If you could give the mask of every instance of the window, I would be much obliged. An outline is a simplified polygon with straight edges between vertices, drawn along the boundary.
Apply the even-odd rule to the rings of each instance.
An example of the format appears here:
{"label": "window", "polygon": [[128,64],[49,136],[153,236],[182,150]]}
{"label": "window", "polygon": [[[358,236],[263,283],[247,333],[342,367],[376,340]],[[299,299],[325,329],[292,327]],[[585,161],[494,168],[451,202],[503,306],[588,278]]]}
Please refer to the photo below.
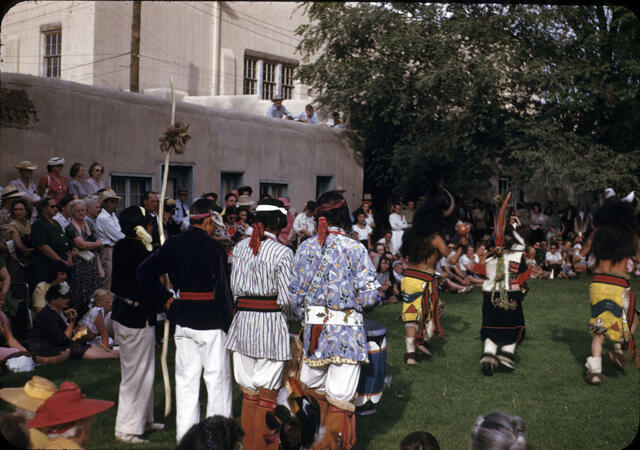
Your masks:
{"label": "window", "polygon": [[255,95],[257,87],[257,77],[256,70],[257,60],[248,58],[245,58],[244,63],[244,80],[243,95]]}
{"label": "window", "polygon": [[60,78],[61,68],[61,28],[51,30],[43,31],[43,44],[44,48],[43,55],[43,76],[47,78]]}
{"label": "window", "polygon": [[273,98],[273,95],[277,92],[275,91],[276,85],[276,78],[275,74],[276,68],[276,64],[265,61],[263,67],[263,94],[262,98],[268,100]]}
{"label": "window", "polygon": [[119,213],[123,209],[129,206],[136,205],[142,205],[142,199],[144,192],[151,189],[152,178],[150,176],[138,175],[111,175],[110,180],[111,187],[122,199],[119,201],[117,211]]}
{"label": "window", "polygon": [[333,186],[333,176],[328,176],[318,175],[316,178],[316,198],[317,198],[324,193],[330,191]]}
{"label": "window", "polygon": [[231,191],[231,189],[238,188],[242,186],[244,177],[244,172],[221,172],[221,180],[219,200],[220,199],[224,200],[225,195]]}
{"label": "window", "polygon": [[294,82],[294,78],[293,76],[295,68],[294,66],[283,65],[282,68],[281,87],[282,85],[282,95],[283,99],[293,99]]}
{"label": "window", "polygon": [[260,196],[262,197],[265,193],[270,195],[273,198],[288,197],[288,183],[272,182],[260,182]]}

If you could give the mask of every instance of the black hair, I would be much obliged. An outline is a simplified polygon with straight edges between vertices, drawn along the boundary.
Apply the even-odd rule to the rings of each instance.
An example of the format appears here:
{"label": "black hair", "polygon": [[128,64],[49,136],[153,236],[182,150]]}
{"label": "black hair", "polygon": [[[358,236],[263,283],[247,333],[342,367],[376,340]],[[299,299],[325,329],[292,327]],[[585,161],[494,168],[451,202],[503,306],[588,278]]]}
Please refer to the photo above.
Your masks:
{"label": "black hair", "polygon": [[316,202],[316,218],[325,217],[330,225],[341,227],[345,231],[348,233],[351,231],[351,222],[348,207],[346,203],[342,206],[338,208],[334,208],[330,210],[318,212],[318,208],[325,204],[337,201],[344,200],[343,196],[338,191],[328,191],[321,195]]}
{"label": "black hair", "polygon": [[400,450],[440,450],[439,444],[437,440],[431,433],[422,431],[417,431],[409,434],[404,437],[400,444]]}
{"label": "black hair", "polygon": [[239,208],[238,208],[234,206],[230,206],[225,209],[225,216],[231,215],[232,214],[237,216],[239,212]]}
{"label": "black hair", "polygon": [[594,215],[593,223],[596,228],[591,249],[596,259],[596,264],[603,260],[611,260],[612,264],[617,264],[627,258],[635,255],[638,243],[638,236],[636,220],[633,213],[633,208],[631,204],[619,200],[607,199]]}
{"label": "black hair", "polygon": [[311,200],[308,200],[305,205],[305,209],[307,209],[313,212],[316,206],[316,205],[315,201]]}
{"label": "black hair", "polygon": [[26,217],[27,219],[31,219],[32,215],[32,209],[24,198],[21,197],[16,199],[11,203],[10,211],[13,215],[13,210],[16,204],[21,204],[24,206],[26,213]]}
{"label": "black hair", "polygon": [[176,450],[234,450],[244,435],[244,432],[235,420],[231,418],[227,418],[220,415],[217,415],[207,418],[191,427],[185,434],[177,445]]}
{"label": "black hair", "polygon": [[61,290],[62,286],[59,284],[50,287],[47,291],[45,295],[45,300],[48,302],[61,297],[64,298],[69,298],[69,292],[65,293],[67,294],[62,294]]}
{"label": "black hair", "polygon": [[18,414],[6,412],[0,412],[0,448],[8,449],[13,448],[21,449],[22,448],[31,448],[31,445],[29,433],[25,431],[26,429],[26,418]]}
{"label": "black hair", "polygon": [[217,200],[218,196],[217,193],[213,192],[207,192],[209,193],[205,193],[200,197],[205,198],[210,196]]}
{"label": "black hair", "polygon": [[308,104],[305,106],[305,110],[309,109],[313,110],[314,109],[312,104]]}
{"label": "black hair", "polygon": [[385,255],[382,255],[379,260],[378,263],[376,270],[377,273],[381,273],[381,264],[384,260],[388,261],[389,267],[387,270],[387,272],[391,272],[392,270],[392,259]]}
{"label": "black hair", "polygon": [[247,192],[249,196],[251,196],[253,191],[252,190],[251,186],[243,186],[238,189],[238,191],[241,196],[243,192]]}
{"label": "black hair", "polygon": [[149,223],[149,217],[141,211],[140,207],[136,206],[129,206],[122,211],[119,216],[119,221],[121,230],[126,237],[136,237],[135,227],[140,226],[146,229],[146,228]]}
{"label": "black hair", "polygon": [[[211,200],[202,198],[197,200],[191,205],[190,210],[191,215],[197,215],[206,213],[215,209],[215,203]],[[203,217],[198,219],[190,218],[190,225],[202,224],[207,217]]]}
{"label": "black hair", "polygon": [[57,277],[57,274],[63,272],[69,276],[70,272],[70,268],[65,264],[61,261],[55,260],[51,265],[48,272],[46,280],[47,283],[53,283]]}
{"label": "black hair", "polygon": [[49,202],[52,198],[52,197],[45,195],[36,203],[36,209],[39,216],[45,208],[49,206]]}
{"label": "black hair", "polygon": [[[276,210],[274,211],[261,211],[257,212],[254,219],[254,223],[262,223],[266,229],[274,232],[278,234],[282,228],[286,227],[287,223],[287,216],[280,211]],[[257,204],[258,206],[263,205],[270,205],[282,208],[284,208],[284,203],[277,199],[270,198],[261,200]]]}
{"label": "black hair", "polygon": [[70,171],[69,173],[71,178],[75,178],[81,167],[83,167],[84,166],[80,163],[76,162],[71,166]]}
{"label": "black hair", "polygon": [[237,198],[238,196],[235,194],[231,192],[230,192],[226,194],[224,199],[226,203],[227,199],[232,196]]}
{"label": "black hair", "polygon": [[156,192],[154,191],[145,191],[143,194],[142,200],[143,202],[149,200],[150,195],[152,194],[156,194]]}
{"label": "black hair", "polygon": [[94,161],[90,166],[89,169],[89,175],[91,176],[95,168],[95,167],[99,166],[100,167],[104,170],[104,167],[99,163]]}
{"label": "black hair", "polygon": [[72,201],[76,198],[72,195],[70,195],[66,194],[68,195],[63,196],[61,200],[58,203],[58,209],[59,211],[66,206]]}

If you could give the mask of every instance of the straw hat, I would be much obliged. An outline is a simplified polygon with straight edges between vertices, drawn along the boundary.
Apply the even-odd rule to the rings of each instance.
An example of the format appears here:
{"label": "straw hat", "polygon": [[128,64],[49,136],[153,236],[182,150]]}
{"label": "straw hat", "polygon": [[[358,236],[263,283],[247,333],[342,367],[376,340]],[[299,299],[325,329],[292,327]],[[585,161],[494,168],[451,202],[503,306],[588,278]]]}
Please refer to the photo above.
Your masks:
{"label": "straw hat", "polygon": [[100,201],[103,202],[108,199],[116,199],[118,200],[122,198],[116,194],[112,189],[106,189],[100,193]]}
{"label": "straw hat", "polygon": [[23,193],[13,184],[7,184],[2,191],[1,198],[4,199],[8,199],[22,197]]}
{"label": "straw hat", "polygon": [[47,165],[49,166],[53,166],[62,165],[66,162],[65,161],[63,157],[53,157],[49,159]]}
{"label": "straw hat", "polygon": [[115,402],[95,399],[88,399],[83,395],[79,386],[72,382],[62,382],[59,390],[44,401],[44,403],[37,408],[35,417],[26,423],[29,428],[40,428],[58,425],[65,424],[93,416],[110,408],[114,405]]}
{"label": "straw hat", "polygon": [[346,190],[343,186],[339,185],[334,189],[334,190],[340,193],[342,193],[346,191]]}
{"label": "straw hat", "polygon": [[241,195],[238,197],[237,206],[243,207],[241,206],[252,206],[256,203],[247,195]]}
{"label": "straw hat", "polygon": [[372,201],[373,199],[371,194],[369,193],[365,193],[363,196],[362,200],[365,201]]}
{"label": "straw hat", "polygon": [[16,387],[0,389],[0,398],[17,407],[33,413],[50,397],[57,391],[57,387],[54,383],[47,379],[39,376],[34,376],[21,387]]}
{"label": "straw hat", "polygon": [[37,169],[37,165],[27,160],[23,161],[22,161],[14,167],[17,169],[22,170],[33,170]]}

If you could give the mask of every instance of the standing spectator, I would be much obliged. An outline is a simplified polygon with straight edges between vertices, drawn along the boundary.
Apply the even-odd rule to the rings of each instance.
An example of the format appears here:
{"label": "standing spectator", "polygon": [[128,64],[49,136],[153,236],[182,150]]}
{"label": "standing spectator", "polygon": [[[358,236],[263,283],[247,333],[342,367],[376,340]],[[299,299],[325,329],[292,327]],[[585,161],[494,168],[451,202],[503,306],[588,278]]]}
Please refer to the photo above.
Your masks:
{"label": "standing spectator", "polygon": [[97,218],[100,213],[102,208],[100,198],[98,195],[91,194],[85,199],[85,203],[87,210],[85,221],[95,228],[96,228],[96,222]]}
{"label": "standing spectator", "polygon": [[316,226],[315,221],[313,216],[315,208],[315,201],[308,201],[305,205],[304,211],[296,216],[293,225],[293,230],[297,239],[297,245],[315,234]]}
{"label": "standing spectator", "polygon": [[471,216],[473,227],[473,237],[474,241],[478,242],[484,234],[487,234],[488,230],[488,221],[487,212],[485,208],[483,203],[477,198],[475,198],[472,203]]}
{"label": "standing spectator", "polygon": [[163,228],[165,240],[170,238],[170,237],[180,233],[180,226],[174,218],[176,213],[176,201],[170,198],[169,198],[164,201],[163,220]]}
{"label": "standing spectator", "polygon": [[6,186],[2,191],[0,207],[0,252],[8,253],[9,251],[6,242],[9,238],[7,230],[9,224],[12,220],[12,216],[11,206],[14,200],[21,198],[22,195],[15,185],[10,184]]}
{"label": "standing spectator", "polygon": [[404,213],[405,219],[409,227],[413,226],[412,225],[413,219],[415,211],[416,205],[414,200],[408,200],[407,202],[407,206],[403,213]]}
{"label": "standing spectator", "polygon": [[37,283],[48,279],[56,261],[62,262],[68,267],[72,267],[71,243],[58,223],[52,219],[57,211],[57,206],[56,201],[52,198],[45,196],[38,204],[38,216],[32,227],[32,243],[35,249],[32,262],[33,276],[33,282]]}
{"label": "standing spectator", "polygon": [[160,247],[160,241],[158,220],[159,204],[159,198],[157,193],[153,191],[145,191],[143,194],[142,205],[145,209],[147,214],[150,218],[152,229],[151,233],[152,239],[152,244],[154,248]]}
{"label": "standing spectator", "polygon": [[546,217],[540,210],[540,203],[533,203],[533,207],[530,213],[529,222],[530,231],[529,234],[529,243],[531,244],[545,240],[545,229],[547,221]]}
{"label": "standing spectator", "polygon": [[298,114],[295,118],[296,121],[308,123],[313,124],[319,124],[320,122],[317,113],[313,111],[315,110],[311,104],[307,104],[304,111]]}
{"label": "standing spectator", "polygon": [[287,222],[286,227],[282,228],[278,236],[278,239],[283,245],[290,246],[292,241],[294,216],[290,209],[290,204],[289,199],[285,197],[278,198],[284,205],[284,207],[287,212]]}
{"label": "standing spectator", "polygon": [[[176,388],[176,439],[178,443],[190,427],[200,421],[200,379],[203,374],[207,390],[206,417],[218,414],[232,417],[232,374],[229,354],[224,345],[227,333],[233,317],[233,298],[228,284],[227,255],[220,243],[210,237],[216,232],[212,214],[214,206],[212,201],[201,199],[191,205],[190,229],[167,241],[138,266],[137,277],[145,294],[166,307],[169,319],[176,324],[174,337],[176,348],[175,374]],[[174,293],[161,284],[159,276],[167,273],[173,285]]]}
{"label": "standing spectator", "polygon": [[87,195],[94,194],[106,188],[105,184],[101,179],[103,175],[104,171],[103,166],[96,162],[91,164],[89,171],[89,177],[85,182],[85,188]]}
{"label": "standing spectator", "polygon": [[13,202],[12,211],[12,216],[13,220],[7,225],[7,232],[9,239],[14,242],[15,252],[10,255],[13,257],[8,260],[8,268],[12,276],[13,282],[30,282],[28,270],[31,263],[31,259],[33,251],[31,240],[31,209],[25,199],[18,199]]}
{"label": "standing spectator", "polygon": [[548,221],[547,226],[548,226],[548,230],[546,234],[546,239],[549,243],[553,240],[560,240],[565,232],[565,228],[561,218],[556,207],[551,209],[551,213],[548,217]]}
{"label": "standing spectator", "polygon": [[36,185],[31,180],[34,171],[38,166],[27,160],[24,160],[14,167],[18,169],[20,177],[9,182],[14,185],[22,192],[22,196],[29,202],[29,207],[32,208],[36,202],[40,200],[40,196],[38,194]]}
{"label": "standing spectator", "polygon": [[376,226],[376,220],[375,222],[374,214],[371,208],[372,202],[372,195],[368,193],[364,193],[362,200],[362,203],[360,208],[365,214],[365,220],[366,224],[370,226],[374,230]]}
{"label": "standing spectator", "polygon": [[74,200],[74,197],[71,195],[66,195],[58,202],[57,207],[58,212],[53,218],[61,227],[64,231],[70,223],[70,211],[69,206],[70,202]]}
{"label": "standing spectator", "polygon": [[356,235],[357,240],[361,242],[367,249],[372,249],[371,239],[370,237],[373,230],[372,230],[370,226],[366,224],[365,219],[365,214],[363,211],[359,211],[357,215],[357,221],[353,227],[354,234]]}
{"label": "standing spectator", "polygon": [[67,181],[62,172],[65,160],[61,157],[54,157],[50,159],[49,158],[47,167],[48,175],[43,176],[40,180],[38,187],[38,193],[41,197],[46,195],[54,199],[57,203],[67,194]]}
{"label": "standing spectator", "polygon": [[175,203],[175,212],[173,216],[175,221],[179,225],[181,225],[184,218],[189,216],[189,212],[188,197],[189,193],[188,189],[183,186],[178,188],[177,197],[178,197]]}
{"label": "standing spectator", "polygon": [[64,231],[72,243],[73,247],[72,267],[70,281],[71,290],[70,294],[72,307],[76,309],[80,317],[88,310],[91,294],[101,286],[101,278],[105,277],[98,252],[103,246],[102,242],[98,239],[92,226],[85,222],[86,208],[83,200],[78,199],[70,202],[71,222]]}
{"label": "standing spectator", "polygon": [[78,199],[84,199],[88,194],[83,182],[86,172],[85,167],[81,164],[76,162],[71,166],[70,170],[70,174],[71,180],[68,184],[68,194],[74,196]]}
{"label": "standing spectator", "polygon": [[100,194],[102,209],[96,220],[96,235],[103,245],[101,253],[101,261],[104,273],[104,279],[101,287],[111,290],[112,258],[113,248],[116,242],[123,238],[124,234],[121,231],[119,222],[115,212],[120,197],[111,189],[107,189]]}
{"label": "standing spectator", "polygon": [[155,329],[157,313],[163,309],[146,301],[146,297],[136,278],[137,267],[151,252],[152,248],[148,216],[144,215],[139,207],[131,206],[122,211],[119,222],[126,238],[118,241],[113,250],[112,290],[114,295],[112,318],[115,339],[120,347],[120,356],[121,377],[115,426],[115,436],[117,440],[132,444],[148,442],[140,437],[147,429],[162,429],[162,424],[153,424],[153,385],[155,372]]}
{"label": "standing spectator", "polygon": [[293,116],[282,103],[282,96],[277,95],[272,98],[273,104],[267,109],[266,116],[271,118],[282,119],[283,116],[292,121]]}
{"label": "standing spectator", "polygon": [[224,202],[223,210],[221,214],[224,216],[226,213],[226,208],[231,207],[231,206],[235,207],[237,204],[238,195],[232,192],[230,192],[225,195]]}
{"label": "standing spectator", "polygon": [[392,233],[391,240],[389,248],[390,252],[395,255],[399,253],[402,242],[402,238],[404,231],[408,226],[407,222],[402,212],[402,206],[399,202],[394,205],[394,211],[389,217],[389,222],[391,227]]}

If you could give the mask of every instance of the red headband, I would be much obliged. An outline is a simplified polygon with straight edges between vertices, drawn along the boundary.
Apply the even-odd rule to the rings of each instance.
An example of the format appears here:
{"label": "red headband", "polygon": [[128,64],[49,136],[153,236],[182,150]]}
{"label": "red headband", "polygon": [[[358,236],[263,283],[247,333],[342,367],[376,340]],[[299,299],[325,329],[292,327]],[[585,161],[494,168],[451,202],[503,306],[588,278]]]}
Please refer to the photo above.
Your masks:
{"label": "red headband", "polygon": [[336,200],[321,204],[316,207],[316,212],[324,212],[338,208],[344,206],[346,203],[345,199],[341,198]]}
{"label": "red headband", "polygon": [[256,255],[258,254],[261,242],[262,237],[264,232],[264,226],[261,222],[256,222],[253,227],[253,229],[249,245],[253,250],[253,254]]}

